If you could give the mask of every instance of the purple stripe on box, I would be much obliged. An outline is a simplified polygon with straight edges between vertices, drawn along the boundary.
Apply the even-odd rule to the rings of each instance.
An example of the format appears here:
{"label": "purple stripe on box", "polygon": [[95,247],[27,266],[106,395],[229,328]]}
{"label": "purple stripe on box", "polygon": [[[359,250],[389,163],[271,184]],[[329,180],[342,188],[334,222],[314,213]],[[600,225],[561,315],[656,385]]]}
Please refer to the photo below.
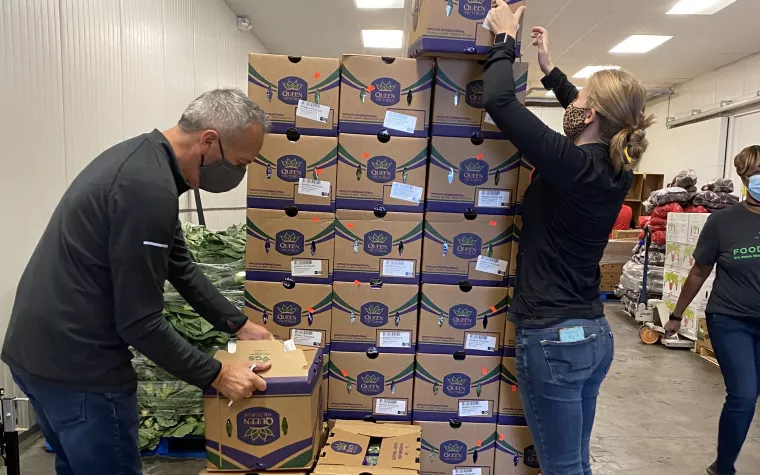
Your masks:
{"label": "purple stripe on box", "polygon": [[[278,465],[294,455],[310,447],[314,441],[313,436],[302,440],[273,451],[262,457],[257,457],[245,452],[226,446],[222,446],[221,451],[222,455],[250,469],[268,469]],[[307,462],[309,467],[312,461]]]}
{"label": "purple stripe on box", "polygon": [[218,442],[206,439],[206,446],[214,450],[219,450],[219,446]]}
{"label": "purple stripe on box", "polygon": [[372,417],[376,420],[383,421],[411,421],[412,417],[412,411],[408,410],[406,415],[401,416],[381,415],[375,415],[370,411],[349,411],[328,409],[327,414],[329,419],[360,420],[362,420],[366,417]]}
{"label": "purple stripe on box", "polygon": [[459,416],[457,411],[437,411],[435,412],[416,409],[414,411],[414,417],[415,421],[447,422],[456,416],[461,422],[470,423],[496,423],[497,419],[497,415],[493,413],[489,416],[482,416],[478,417],[470,416]]}
{"label": "purple stripe on box", "polygon": [[515,357],[516,355],[516,348],[512,346],[505,346],[504,348],[503,346],[502,356],[505,357]]}
{"label": "purple stripe on box", "polygon": [[431,132],[431,136],[454,137],[462,137],[469,138],[476,134],[482,135],[484,139],[501,140],[505,140],[500,131],[483,131],[480,126],[449,125],[433,123],[430,128]]}
{"label": "purple stripe on box", "polygon": [[253,270],[246,270],[246,280],[262,281],[267,282],[281,282],[287,278],[291,278],[294,282],[299,283],[328,284],[333,282],[333,275],[329,274],[328,278],[322,277],[318,278],[314,277],[310,277],[292,276],[290,272],[263,271]]}
{"label": "purple stripe on box", "polygon": [[443,274],[439,274],[427,272],[422,272],[421,277],[422,284],[423,283],[453,285],[458,285],[461,281],[466,280],[473,286],[492,287],[509,287],[509,278],[499,281],[481,280],[468,278],[466,274],[459,275]]}
{"label": "purple stripe on box", "polygon": [[[359,342],[339,341],[333,340],[331,344],[332,351],[364,353],[370,348],[375,347],[382,353],[395,354],[415,354],[414,344],[411,348],[381,347],[377,346],[376,342]],[[393,331],[392,329],[388,329],[388,331]]]}
{"label": "purple stripe on box", "polygon": [[[428,53],[448,53],[471,54],[474,56],[487,54],[491,46],[476,46],[474,40],[466,39],[444,38],[433,38],[424,36],[408,47],[408,57],[416,57]],[[520,57],[521,43],[517,42],[515,49],[516,57]],[[474,57],[472,59],[480,59]]]}
{"label": "purple stripe on box", "polygon": [[430,354],[451,355],[458,351],[463,351],[468,356],[497,356],[503,352],[499,346],[496,351],[488,352],[490,351],[464,349],[463,345],[453,345],[418,342],[417,345],[417,353]]}
{"label": "purple stripe on box", "polygon": [[335,212],[336,205],[334,200],[329,204],[295,204],[293,199],[275,199],[249,196],[247,199],[247,208],[283,210],[286,207],[291,206],[295,206],[298,211],[311,212]]}
{"label": "purple stripe on box", "polygon": [[300,135],[311,136],[324,136],[333,137],[338,135],[338,128],[336,124],[330,129],[323,129],[300,127],[295,127],[295,122],[271,122],[271,133],[278,134],[285,134],[288,129],[292,128],[296,128]]}
{"label": "purple stripe on box", "polygon": [[501,414],[497,414],[497,424],[500,425],[527,426],[527,422],[525,418],[520,416],[514,416]]}
{"label": "purple stripe on box", "polygon": [[427,200],[426,205],[426,211],[431,212],[458,213],[464,213],[469,210],[474,208],[478,214],[487,215],[502,215],[510,216],[514,214],[514,205],[507,208],[475,207],[473,202],[459,202],[445,201]]}
{"label": "purple stripe on box", "polygon": [[399,212],[420,213],[424,212],[424,202],[417,204],[410,203],[409,206],[403,205],[384,204],[382,200],[366,199],[344,198],[337,197],[336,200],[336,205],[338,209],[355,210],[374,210],[375,206],[382,205],[388,212]]}
{"label": "purple stripe on box", "polygon": [[363,272],[343,271],[335,270],[333,281],[346,282],[353,282],[358,279],[361,282],[369,282],[374,279],[381,278],[383,282],[391,284],[405,284],[418,285],[420,280],[420,275],[418,272],[413,278],[407,278],[388,276],[383,276],[381,277],[379,271],[375,272]]}
{"label": "purple stripe on box", "polygon": [[416,137],[427,138],[429,135],[429,129],[426,125],[423,130],[416,130],[413,135],[383,127],[382,122],[369,124],[370,123],[359,123],[348,121],[340,121],[339,133],[343,133],[365,135],[375,135],[382,130],[387,130],[390,136],[409,137]]}

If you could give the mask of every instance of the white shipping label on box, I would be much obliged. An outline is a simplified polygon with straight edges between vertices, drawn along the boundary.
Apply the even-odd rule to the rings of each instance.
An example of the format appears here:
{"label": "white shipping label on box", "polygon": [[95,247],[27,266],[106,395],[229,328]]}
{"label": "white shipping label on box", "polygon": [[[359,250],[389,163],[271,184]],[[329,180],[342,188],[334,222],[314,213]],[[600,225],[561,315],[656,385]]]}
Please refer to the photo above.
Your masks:
{"label": "white shipping label on box", "polygon": [[415,203],[419,203],[422,198],[423,189],[424,188],[408,184],[393,182],[391,187],[390,198],[407,201]]}
{"label": "white shipping label on box", "polygon": [[291,260],[291,272],[293,276],[318,276],[322,275],[322,260],[297,259]]}
{"label": "white shipping label on box", "polygon": [[414,261],[404,260],[382,260],[382,276],[407,277],[414,277]]}
{"label": "white shipping label on box", "polygon": [[416,127],[417,117],[399,113],[392,111],[387,111],[383,125],[386,128],[403,132],[414,135]]}
{"label": "white shipping label on box", "polygon": [[329,118],[330,109],[328,106],[322,105],[307,101],[299,100],[296,112],[296,116],[316,121],[327,124]]}
{"label": "white shipping label on box", "polygon": [[508,262],[506,261],[494,258],[490,258],[486,256],[480,255],[477,260],[476,266],[476,270],[497,275],[505,275],[507,270]]}
{"label": "white shipping label on box", "polygon": [[329,197],[331,185],[328,181],[299,178],[298,193],[300,194],[321,197]]}
{"label": "white shipping label on box", "polygon": [[456,468],[452,471],[452,475],[482,475],[482,469],[478,467],[472,467],[470,468]]}
{"label": "white shipping label on box", "polygon": [[508,208],[510,203],[510,191],[500,190],[478,190],[477,207],[506,208]]}
{"label": "white shipping label on box", "polygon": [[379,331],[379,336],[378,338],[379,342],[378,347],[409,348],[411,347],[411,331]]}
{"label": "white shipping label on box", "polygon": [[491,351],[496,351],[496,337],[487,335],[479,334],[475,334],[471,333],[466,335],[464,348],[468,350]]}
{"label": "white shipping label on box", "polygon": [[392,399],[378,398],[375,402],[375,414],[394,415],[405,415],[407,410],[407,400]]}
{"label": "white shipping label on box", "polygon": [[488,113],[486,113],[483,120],[485,120],[483,121],[492,125],[496,125],[495,121],[492,118]]}
{"label": "white shipping label on box", "polygon": [[290,336],[294,343],[298,345],[310,346],[315,347],[319,347],[321,343],[322,339],[322,331],[315,331],[299,329],[291,329]]}
{"label": "white shipping label on box", "polygon": [[487,401],[477,400],[479,401],[459,401],[459,405],[458,414],[461,417],[484,416],[489,414],[489,402]]}

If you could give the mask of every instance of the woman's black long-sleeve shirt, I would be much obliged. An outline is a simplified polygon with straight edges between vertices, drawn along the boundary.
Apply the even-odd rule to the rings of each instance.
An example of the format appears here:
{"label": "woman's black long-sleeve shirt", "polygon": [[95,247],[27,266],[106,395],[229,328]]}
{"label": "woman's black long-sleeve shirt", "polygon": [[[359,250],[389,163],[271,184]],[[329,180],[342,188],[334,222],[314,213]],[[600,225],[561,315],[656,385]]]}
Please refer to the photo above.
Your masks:
{"label": "woman's black long-sleeve shirt", "polygon": [[[552,130],[517,100],[512,70],[515,57],[515,41],[510,36],[506,43],[491,48],[484,72],[484,97],[486,110],[503,133],[535,168],[533,180],[526,192],[522,206],[523,224],[518,255],[518,272],[511,314],[517,319],[541,325],[548,319],[593,318],[603,316],[603,306],[599,298],[600,276],[599,265],[611,231],[632,182],[632,172],[614,170],[610,161],[609,147],[601,142],[578,146],[566,137]],[[542,82],[553,91],[563,107],[567,107],[579,94],[561,71],[554,69]]]}

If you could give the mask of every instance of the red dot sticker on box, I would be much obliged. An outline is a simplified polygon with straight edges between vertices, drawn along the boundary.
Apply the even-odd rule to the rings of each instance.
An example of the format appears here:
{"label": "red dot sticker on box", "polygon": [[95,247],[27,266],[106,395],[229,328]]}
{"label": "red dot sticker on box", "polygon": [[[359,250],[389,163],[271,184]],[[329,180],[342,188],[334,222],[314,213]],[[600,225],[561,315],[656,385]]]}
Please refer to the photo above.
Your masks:
{"label": "red dot sticker on box", "polygon": [[317,170],[316,168],[316,173],[317,175],[321,175],[323,172],[324,171],[320,168],[318,168]]}
{"label": "red dot sticker on box", "polygon": [[518,388],[517,385],[512,385],[512,392],[517,392]]}
{"label": "red dot sticker on box", "polygon": [[497,224],[497,222],[492,220],[490,222],[489,220],[489,225],[492,226],[496,226]]}
{"label": "red dot sticker on box", "polygon": [[483,367],[482,370],[482,374],[484,375],[488,374],[488,371],[486,367]]}
{"label": "red dot sticker on box", "polygon": [[349,223],[345,226],[350,229],[355,227],[355,224],[351,223]]}
{"label": "red dot sticker on box", "polygon": [[342,375],[345,377],[347,377],[347,371],[345,370],[341,370]]}
{"label": "red dot sticker on box", "polygon": [[481,153],[476,156],[477,161],[478,160],[482,160],[484,158],[484,154],[482,153]]}
{"label": "red dot sticker on box", "polygon": [[482,440],[477,440],[477,446],[480,447],[482,446]]}
{"label": "red dot sticker on box", "polygon": [[503,434],[499,434],[499,440],[502,441],[506,438],[504,436]]}
{"label": "red dot sticker on box", "polygon": [[318,222],[319,220],[319,218],[317,217],[313,217],[312,220],[314,222]]}
{"label": "red dot sticker on box", "polygon": [[353,283],[358,286],[362,283],[358,280],[355,280]]}
{"label": "red dot sticker on box", "polygon": [[495,313],[496,311],[497,313],[497,310],[495,306],[491,306],[490,309],[491,311]]}
{"label": "red dot sticker on box", "polygon": [[367,91],[370,92],[374,91],[375,90],[375,86],[373,85],[371,85],[367,87]]}
{"label": "red dot sticker on box", "polygon": [[314,75],[314,79],[320,79],[318,78],[322,75],[321,74],[320,72],[315,72]]}
{"label": "red dot sticker on box", "polygon": [[370,154],[366,152],[364,152],[362,156],[366,159],[370,157]]}
{"label": "red dot sticker on box", "polygon": [[310,307],[306,309],[308,310],[307,311],[311,313],[314,313],[314,309]]}

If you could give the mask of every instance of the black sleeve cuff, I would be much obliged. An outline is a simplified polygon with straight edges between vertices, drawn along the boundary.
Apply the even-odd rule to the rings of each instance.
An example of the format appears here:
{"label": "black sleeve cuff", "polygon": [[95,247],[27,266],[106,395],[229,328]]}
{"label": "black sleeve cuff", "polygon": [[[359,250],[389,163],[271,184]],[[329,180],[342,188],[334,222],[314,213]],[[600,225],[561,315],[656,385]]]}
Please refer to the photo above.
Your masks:
{"label": "black sleeve cuff", "polygon": [[541,79],[542,83],[546,90],[551,90],[555,88],[561,84],[564,74],[559,68],[555,67],[548,75]]}
{"label": "black sleeve cuff", "polygon": [[507,39],[504,43],[492,46],[488,54],[489,58],[493,57],[500,52],[506,56],[510,61],[514,62],[515,58],[515,54],[516,40],[511,36],[507,36]]}

